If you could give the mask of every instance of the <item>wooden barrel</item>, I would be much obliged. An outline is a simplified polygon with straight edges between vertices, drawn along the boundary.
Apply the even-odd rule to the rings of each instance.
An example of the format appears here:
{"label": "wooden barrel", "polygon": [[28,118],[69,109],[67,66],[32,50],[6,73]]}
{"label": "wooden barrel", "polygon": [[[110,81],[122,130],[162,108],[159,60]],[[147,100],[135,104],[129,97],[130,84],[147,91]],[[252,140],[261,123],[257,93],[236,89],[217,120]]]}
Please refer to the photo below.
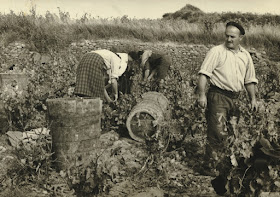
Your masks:
{"label": "wooden barrel", "polygon": [[90,164],[90,155],[94,150],[100,146],[99,138],[101,134],[101,123],[102,101],[100,98],[59,98],[57,99],[47,99],[48,115],[52,140],[52,149],[54,153],[55,163],[55,167],[59,170],[64,170],[73,166],[86,165]]}
{"label": "wooden barrel", "polygon": [[142,100],[135,106],[134,106],[127,119],[126,124],[130,136],[135,140],[140,142],[144,142],[146,136],[152,136],[157,130],[166,118],[170,116],[169,106],[169,102],[167,98],[162,94],[158,92],[147,92],[142,95]]}

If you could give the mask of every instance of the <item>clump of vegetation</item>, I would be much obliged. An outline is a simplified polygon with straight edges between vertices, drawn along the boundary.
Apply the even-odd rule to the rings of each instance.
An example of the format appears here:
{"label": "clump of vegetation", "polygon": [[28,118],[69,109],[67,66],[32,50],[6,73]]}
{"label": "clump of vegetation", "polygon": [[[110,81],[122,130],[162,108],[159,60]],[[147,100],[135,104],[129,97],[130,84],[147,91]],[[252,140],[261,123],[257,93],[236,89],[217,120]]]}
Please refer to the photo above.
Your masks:
{"label": "clump of vegetation", "polygon": [[43,16],[37,14],[35,8],[27,15],[22,13],[16,14],[12,11],[8,14],[0,14],[0,40],[2,44],[7,45],[16,40],[23,40],[28,43],[32,49],[42,52],[56,50],[66,47],[72,42],[83,39],[137,39],[143,41],[155,42],[160,41],[166,42],[167,41],[194,44],[217,44],[224,40],[224,23],[230,20],[240,21],[247,29],[245,45],[252,46],[256,48],[265,48],[268,53],[272,52],[273,56],[279,48],[280,39],[278,35],[279,29],[279,15],[258,15],[247,13],[224,13],[220,14],[214,13],[207,14],[193,6],[188,5],[173,14],[165,14],[162,19],[132,19],[127,16],[116,18],[94,18],[87,14],[78,19],[71,19],[70,14],[59,9],[59,15],[48,12]]}

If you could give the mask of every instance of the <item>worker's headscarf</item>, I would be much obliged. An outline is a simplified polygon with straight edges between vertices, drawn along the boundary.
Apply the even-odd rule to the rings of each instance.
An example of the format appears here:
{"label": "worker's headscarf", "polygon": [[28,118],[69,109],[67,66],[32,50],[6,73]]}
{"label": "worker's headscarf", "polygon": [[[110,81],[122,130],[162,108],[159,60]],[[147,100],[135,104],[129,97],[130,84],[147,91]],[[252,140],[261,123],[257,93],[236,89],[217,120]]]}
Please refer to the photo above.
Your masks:
{"label": "worker's headscarf", "polygon": [[128,64],[128,54],[126,53],[116,53],[120,56],[121,60],[121,61],[118,74],[120,76],[126,71]]}

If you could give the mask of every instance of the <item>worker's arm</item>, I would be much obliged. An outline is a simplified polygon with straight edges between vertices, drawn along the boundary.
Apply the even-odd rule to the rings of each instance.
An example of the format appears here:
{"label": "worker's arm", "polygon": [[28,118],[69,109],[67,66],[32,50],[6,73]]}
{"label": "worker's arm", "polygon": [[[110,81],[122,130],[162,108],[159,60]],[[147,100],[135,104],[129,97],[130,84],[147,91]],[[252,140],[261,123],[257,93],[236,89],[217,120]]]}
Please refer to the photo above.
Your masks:
{"label": "worker's arm", "polygon": [[156,73],[156,69],[155,69],[153,70],[152,71],[150,75],[149,74],[148,80],[151,80],[155,74]]}
{"label": "worker's arm", "polygon": [[248,83],[250,84],[245,84],[245,88],[247,91],[250,98],[251,104],[251,110],[256,110],[258,109],[257,102],[255,94],[255,83]]}
{"label": "worker's arm", "polygon": [[112,92],[114,96],[114,102],[117,101],[118,97],[118,86],[117,79],[116,78],[112,78],[111,80],[112,86]]}
{"label": "worker's arm", "polygon": [[141,67],[144,67],[145,64],[149,58],[152,54],[152,51],[150,50],[145,50],[143,54],[142,53],[141,62]]}
{"label": "worker's arm", "polygon": [[149,74],[150,74],[150,70],[148,69],[146,69],[144,73],[144,79],[145,81],[148,80]]}
{"label": "worker's arm", "polygon": [[207,102],[206,91],[205,93],[206,86],[208,79],[206,75],[202,74],[199,75],[198,84],[198,93],[199,97],[198,99],[198,103],[200,107],[205,108],[207,106]]}
{"label": "worker's arm", "polygon": [[113,102],[108,93],[105,87],[104,89],[104,95],[107,102],[109,103]]}

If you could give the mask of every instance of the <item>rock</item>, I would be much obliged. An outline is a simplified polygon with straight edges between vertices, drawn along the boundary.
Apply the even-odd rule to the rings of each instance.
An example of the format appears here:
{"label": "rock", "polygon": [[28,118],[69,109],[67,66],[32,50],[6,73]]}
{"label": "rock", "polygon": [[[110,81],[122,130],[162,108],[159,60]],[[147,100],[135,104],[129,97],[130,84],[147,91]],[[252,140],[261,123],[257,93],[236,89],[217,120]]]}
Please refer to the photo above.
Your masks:
{"label": "rock", "polygon": [[261,59],[262,57],[261,53],[257,52],[255,54],[257,58]]}
{"label": "rock", "polygon": [[280,192],[261,192],[260,195],[260,197],[280,197]]}
{"label": "rock", "polygon": [[0,154],[6,151],[7,150],[4,146],[0,146]]}
{"label": "rock", "polygon": [[33,61],[35,64],[40,62],[41,58],[41,55],[39,53],[35,52],[33,55],[32,60],[33,58]]}
{"label": "rock", "polygon": [[73,43],[71,43],[71,47],[76,47],[77,45],[77,43],[75,42]]}
{"label": "rock", "polygon": [[43,136],[49,136],[49,130],[45,128],[36,128],[38,129],[33,129],[29,131],[22,132],[18,131],[9,131],[5,134],[8,136],[9,143],[10,141],[11,146],[15,147],[19,147],[20,143],[21,144],[27,145],[29,143],[33,144],[36,143],[36,139]]}
{"label": "rock", "polygon": [[42,54],[44,55],[41,55],[40,63],[42,64],[46,64],[50,62],[51,60],[51,56],[46,54]]}
{"label": "rock", "polygon": [[11,146],[16,147],[18,147],[20,142],[22,139],[23,133],[18,131],[9,131],[5,134],[8,135],[9,138],[8,138],[11,145]]}
{"label": "rock", "polygon": [[135,194],[132,194],[131,197],[164,197],[164,191],[161,189],[154,187],[150,187],[152,188],[146,188],[145,191]]}

